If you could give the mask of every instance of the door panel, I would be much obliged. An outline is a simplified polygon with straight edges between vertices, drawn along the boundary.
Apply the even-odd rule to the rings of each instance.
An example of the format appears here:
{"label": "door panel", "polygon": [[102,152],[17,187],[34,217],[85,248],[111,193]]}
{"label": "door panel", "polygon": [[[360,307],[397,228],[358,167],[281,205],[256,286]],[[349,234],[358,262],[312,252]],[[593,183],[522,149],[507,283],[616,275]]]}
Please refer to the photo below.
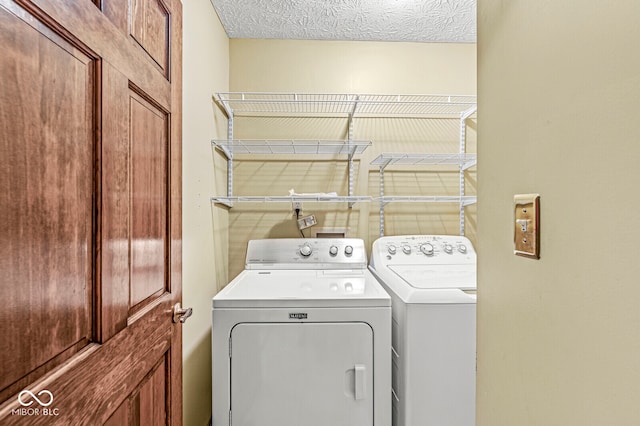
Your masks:
{"label": "door panel", "polygon": [[131,0],[132,10],[131,35],[151,58],[155,61],[164,73],[167,68],[169,41],[169,13],[161,0]]}
{"label": "door panel", "polygon": [[256,324],[238,324],[231,332],[231,417],[233,426],[269,425],[288,426],[306,425],[311,426],[373,426],[373,331],[369,325],[362,323],[266,323]]}
{"label": "door panel", "polygon": [[120,406],[112,415],[107,421],[104,425],[107,426],[118,426],[125,425],[130,423],[130,403],[128,399],[120,405]]}
{"label": "door panel", "polygon": [[161,294],[165,289],[165,271],[164,267],[167,241],[167,179],[168,175],[167,162],[168,136],[167,114],[132,90],[130,97],[130,122],[131,180],[132,209],[130,222],[132,227],[131,252],[131,296],[130,308],[135,309],[137,305],[154,294]]}
{"label": "door panel", "polygon": [[111,15],[106,17],[93,1],[0,0],[0,41],[3,47],[0,86],[0,233],[1,291],[7,307],[0,311],[0,371],[0,424],[181,424],[181,327],[172,322],[172,307],[181,299],[181,1],[175,0],[158,3],[164,11],[165,27],[145,26],[144,42],[148,46],[166,46],[163,69],[122,27],[123,18],[132,29],[133,18],[128,1],[109,2]]}
{"label": "door panel", "polygon": [[170,391],[169,385],[170,381],[168,375],[169,371],[168,364],[170,358],[168,352],[162,356],[160,361],[136,388],[132,394],[128,396],[125,400],[106,422],[104,426],[109,426],[136,425],[140,426],[153,425],[162,425],[167,424],[170,406],[168,398]]}
{"label": "door panel", "polygon": [[[13,61],[1,61],[2,88],[0,101],[5,109],[15,111],[10,118],[3,114],[0,130],[0,148],[4,162],[12,167],[0,167],[0,264],[3,299],[10,309],[1,313],[0,341],[11,343],[0,346],[0,363],[5,371],[0,376],[0,397],[15,392],[15,384],[37,370],[42,371],[50,360],[58,360],[70,347],[74,352],[92,339],[92,325],[93,194],[94,188],[93,159],[95,148],[94,128],[96,86],[95,61],[74,47],[71,43],[27,15],[21,20],[4,9],[0,9],[0,44],[12,54]],[[59,81],[54,87],[47,87],[53,78]],[[30,309],[29,316],[21,315],[25,306]],[[24,50],[27,45],[36,49]]]}
{"label": "door panel", "polygon": [[101,247],[102,251],[101,264],[101,323],[99,341],[106,341],[116,333],[126,327],[129,311],[130,255],[130,187],[129,116],[128,100],[130,95],[129,79],[110,64],[103,62],[102,74],[103,84],[102,99],[104,104],[102,125],[103,139],[101,156],[102,174],[102,218]]}
{"label": "door panel", "polygon": [[103,12],[110,20],[123,34],[128,33],[128,0],[102,0],[98,2]]}
{"label": "door panel", "polygon": [[161,362],[143,384],[139,391],[133,400],[134,410],[138,414],[133,417],[139,420],[139,425],[159,425],[166,424],[167,414],[166,394],[167,386],[167,365],[165,361],[165,356]]}

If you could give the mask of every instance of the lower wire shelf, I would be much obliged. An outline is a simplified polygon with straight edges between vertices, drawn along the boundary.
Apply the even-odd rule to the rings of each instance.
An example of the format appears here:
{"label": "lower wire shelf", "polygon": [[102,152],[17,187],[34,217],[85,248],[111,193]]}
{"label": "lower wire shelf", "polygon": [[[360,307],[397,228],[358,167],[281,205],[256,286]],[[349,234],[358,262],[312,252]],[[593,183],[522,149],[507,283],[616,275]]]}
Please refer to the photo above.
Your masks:
{"label": "lower wire shelf", "polygon": [[374,201],[378,201],[385,205],[389,203],[396,202],[430,203],[456,203],[465,206],[471,205],[477,202],[477,196],[384,196],[373,199]]}

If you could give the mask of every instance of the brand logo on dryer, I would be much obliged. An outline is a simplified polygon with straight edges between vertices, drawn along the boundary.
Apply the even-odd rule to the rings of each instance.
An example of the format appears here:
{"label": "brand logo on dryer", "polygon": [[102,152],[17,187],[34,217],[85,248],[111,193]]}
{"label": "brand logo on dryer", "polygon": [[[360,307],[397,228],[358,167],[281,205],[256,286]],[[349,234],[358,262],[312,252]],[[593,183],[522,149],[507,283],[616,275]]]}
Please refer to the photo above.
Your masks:
{"label": "brand logo on dryer", "polygon": [[302,319],[306,319],[308,318],[308,314],[306,313],[289,313],[289,319],[298,319],[298,320]]}

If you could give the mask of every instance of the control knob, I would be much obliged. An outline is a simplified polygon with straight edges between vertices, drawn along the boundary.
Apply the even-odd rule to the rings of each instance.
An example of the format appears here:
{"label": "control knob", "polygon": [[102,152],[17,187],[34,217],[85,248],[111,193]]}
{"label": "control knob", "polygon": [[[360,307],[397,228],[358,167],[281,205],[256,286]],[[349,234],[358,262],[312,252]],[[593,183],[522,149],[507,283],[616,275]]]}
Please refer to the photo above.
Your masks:
{"label": "control knob", "polygon": [[410,245],[406,244],[405,243],[402,247],[403,252],[408,255],[409,254],[411,253],[411,249]]}
{"label": "control knob", "polygon": [[353,253],[353,247],[350,245],[346,245],[348,246],[345,246],[344,252],[346,256],[351,256]]}
{"label": "control knob", "polygon": [[329,254],[332,256],[336,256],[338,252],[338,247],[334,245],[332,245],[329,249]]}
{"label": "control knob", "polygon": [[300,253],[303,257],[307,257],[311,255],[313,251],[312,247],[310,245],[306,244],[304,244],[300,249],[299,251]]}
{"label": "control knob", "polygon": [[447,243],[447,244],[444,245],[444,251],[448,254],[452,254],[453,250],[453,249],[452,245]]}
{"label": "control knob", "polygon": [[434,248],[432,244],[430,243],[425,243],[420,246],[420,251],[424,254],[428,256],[432,256],[434,253]]}
{"label": "control knob", "polygon": [[396,254],[396,250],[397,250],[395,245],[390,245],[388,248],[388,253],[393,255]]}
{"label": "control knob", "polygon": [[467,248],[466,245],[462,244],[459,244],[458,247],[458,251],[463,254],[465,254],[467,252]]}

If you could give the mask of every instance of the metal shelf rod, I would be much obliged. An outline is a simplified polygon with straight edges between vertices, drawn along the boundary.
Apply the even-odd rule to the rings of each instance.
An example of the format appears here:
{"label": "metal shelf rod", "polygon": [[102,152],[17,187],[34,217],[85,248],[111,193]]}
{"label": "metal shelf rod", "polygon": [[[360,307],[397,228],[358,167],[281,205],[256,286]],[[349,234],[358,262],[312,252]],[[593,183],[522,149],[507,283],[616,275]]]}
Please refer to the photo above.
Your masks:
{"label": "metal shelf rod", "polygon": [[229,197],[233,196],[233,133],[234,115],[232,111],[228,118],[228,129],[227,136],[228,140],[227,163],[227,196]]}

